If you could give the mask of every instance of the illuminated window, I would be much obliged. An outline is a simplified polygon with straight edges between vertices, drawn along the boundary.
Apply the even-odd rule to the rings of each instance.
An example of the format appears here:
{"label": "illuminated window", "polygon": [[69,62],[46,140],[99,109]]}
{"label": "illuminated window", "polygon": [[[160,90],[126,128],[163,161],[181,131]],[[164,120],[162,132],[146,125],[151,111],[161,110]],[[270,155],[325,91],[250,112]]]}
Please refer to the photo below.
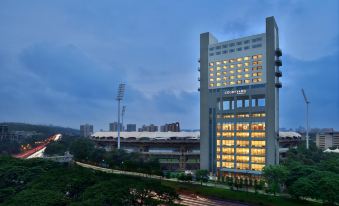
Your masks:
{"label": "illuminated window", "polygon": [[220,146],[221,140],[217,140],[217,146]]}
{"label": "illuminated window", "polygon": [[258,59],[261,59],[262,57],[262,55],[260,53],[258,56]]}
{"label": "illuminated window", "polygon": [[224,82],[226,79],[227,81],[227,77],[223,77]]}
{"label": "illuminated window", "polygon": [[242,75],[237,75],[237,78],[240,78],[238,79],[242,78]]}
{"label": "illuminated window", "polygon": [[265,117],[265,113],[254,113],[253,112],[252,117]]}
{"label": "illuminated window", "polygon": [[238,137],[246,138],[249,137],[249,132],[237,132],[236,135]]}
{"label": "illuminated window", "polygon": [[244,64],[245,66],[249,66],[249,62],[245,62]]}
{"label": "illuminated window", "polygon": [[249,123],[237,123],[236,126],[237,131],[249,130],[250,126],[249,128]]}
{"label": "illuminated window", "polygon": [[245,72],[249,72],[249,68],[245,68],[244,71]]}
{"label": "illuminated window", "polygon": [[234,161],[234,155],[222,155],[222,160],[225,161]]}
{"label": "illuminated window", "polygon": [[234,63],[235,61],[235,59],[230,59],[229,61],[230,63]]}
{"label": "illuminated window", "polygon": [[227,69],[227,66],[223,66],[223,69]]}
{"label": "illuminated window", "polygon": [[261,65],[262,63],[262,61],[260,59],[258,62],[258,65]]}
{"label": "illuminated window", "polygon": [[234,168],[234,163],[230,162],[222,162],[222,167],[227,168]]}
{"label": "illuminated window", "polygon": [[212,82],[210,85],[209,83],[210,87],[211,87],[215,86],[214,85]]}
{"label": "illuminated window", "polygon": [[231,69],[230,74],[234,74],[235,72],[236,71],[232,70]]}
{"label": "illuminated window", "polygon": [[265,130],[265,123],[264,122],[260,122],[256,123],[254,121],[251,125],[251,129],[254,130]]}
{"label": "illuminated window", "polygon": [[249,164],[243,163],[237,163],[236,165],[236,169],[243,170],[249,170]]}
{"label": "illuminated window", "polygon": [[252,141],[252,147],[265,147],[266,143],[265,141]]}
{"label": "illuminated window", "polygon": [[236,117],[239,118],[248,118],[250,115],[246,113],[241,113],[243,114],[237,114]]}
{"label": "illuminated window", "polygon": [[223,146],[234,146],[234,140],[223,140],[222,143]]}
{"label": "illuminated window", "polygon": [[226,131],[229,130],[234,130],[234,124],[232,123],[223,123],[222,128],[222,129]]}
{"label": "illuminated window", "polygon": [[234,115],[224,115],[223,118],[226,119],[230,118],[234,118]]}
{"label": "illuminated window", "polygon": [[238,69],[239,68],[242,67],[242,64],[237,64]]}
{"label": "illuminated window", "polygon": [[249,84],[250,82],[249,78],[248,80],[247,78],[245,81],[246,84]]}
{"label": "illuminated window", "polygon": [[237,140],[237,146],[246,147],[250,146],[249,145],[249,141],[239,140]]}
{"label": "illuminated window", "polygon": [[245,74],[244,76],[245,78],[249,78],[250,75],[249,74]]}
{"label": "illuminated window", "polygon": [[[221,125],[219,122],[216,127],[217,131],[221,131],[222,126]],[[220,136],[220,135],[219,134],[219,136]]]}
{"label": "illuminated window", "polygon": [[221,67],[216,67],[217,71],[221,70]]}
{"label": "illuminated window", "polygon": [[[217,81],[221,81],[221,78],[217,77],[219,78],[216,78]],[[219,74],[218,76],[220,76]]]}
{"label": "illuminated window", "polygon": [[242,84],[242,80],[237,80],[237,84]]}
{"label": "illuminated window", "polygon": [[253,65],[257,65],[258,63],[258,61],[253,61],[252,63]]}
{"label": "illuminated window", "polygon": [[234,154],[234,148],[222,148],[222,153],[225,154]]}
{"label": "illuminated window", "polygon": [[225,137],[234,137],[234,132],[222,132],[222,136]]}
{"label": "illuminated window", "polygon": [[233,76],[228,77],[231,79],[235,79],[235,76],[231,75]]}
{"label": "illuminated window", "polygon": [[222,74],[219,72],[217,72],[217,76],[220,76]]}
{"label": "illuminated window", "polygon": [[215,80],[212,78],[210,78],[210,82],[213,82]]}
{"label": "illuminated window", "polygon": [[218,154],[216,157],[217,160],[220,160],[221,158],[222,157]]}
{"label": "illuminated window", "polygon": [[253,81],[251,82],[256,83],[261,82],[263,80],[260,78],[255,78],[251,80]]}
{"label": "illuminated window", "polygon": [[264,156],[265,154],[265,149],[261,149],[253,148],[251,150],[251,154],[253,155]]}
{"label": "illuminated window", "polygon": [[220,153],[221,149],[220,151],[220,147],[217,147],[216,149],[217,153]]}
{"label": "illuminated window", "polygon": [[244,57],[244,61],[248,61],[250,58],[251,57],[248,56]]}
{"label": "illuminated window", "polygon": [[210,61],[209,66],[214,66],[214,64],[215,63],[211,62]]}
{"label": "illuminated window", "polygon": [[241,58],[237,58],[237,61],[240,62],[244,59]]}
{"label": "illuminated window", "polygon": [[262,171],[265,165],[253,164],[251,165],[252,169],[253,170],[258,171]]}
{"label": "illuminated window", "polygon": [[252,138],[265,138],[265,132],[252,132],[251,135]]}
{"label": "illuminated window", "polygon": [[258,57],[257,55],[253,55],[252,58],[253,59],[255,60],[259,58]]}
{"label": "illuminated window", "polygon": [[222,62],[218,61],[217,60],[216,65],[220,65],[221,63]]}
{"label": "illuminated window", "polygon": [[237,156],[236,159],[237,162],[249,162],[249,156]]}
{"label": "illuminated window", "polygon": [[213,72],[214,70],[214,68],[209,68],[209,71]]}
{"label": "illuminated window", "polygon": [[221,83],[217,83],[217,86],[220,87],[221,85]]}
{"label": "illuminated window", "polygon": [[212,77],[215,75],[212,73],[210,73],[209,76]]}
{"label": "illuminated window", "polygon": [[233,65],[230,65],[230,68],[235,68],[235,65],[231,64]]}
{"label": "illuminated window", "polygon": [[232,81],[231,80],[230,85],[234,85],[235,83],[236,82]]}
{"label": "illuminated window", "polygon": [[227,82],[223,82],[223,85],[226,86],[227,86]]}
{"label": "illuminated window", "polygon": [[217,165],[217,167],[220,168],[220,162],[218,160]]}

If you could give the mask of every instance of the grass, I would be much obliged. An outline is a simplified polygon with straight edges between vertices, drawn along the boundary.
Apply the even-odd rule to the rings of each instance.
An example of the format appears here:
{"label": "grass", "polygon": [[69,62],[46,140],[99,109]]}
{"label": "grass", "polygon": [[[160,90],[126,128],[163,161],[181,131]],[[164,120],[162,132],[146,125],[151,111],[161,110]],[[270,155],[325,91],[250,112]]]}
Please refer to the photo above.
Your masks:
{"label": "grass", "polygon": [[317,206],[322,205],[318,203],[301,200],[297,200],[290,198],[278,196],[274,196],[261,194],[257,194],[248,192],[231,190],[219,188],[204,186],[198,185],[194,185],[187,183],[183,183],[166,181],[162,181],[162,184],[174,188],[178,192],[190,192],[199,195],[212,198],[220,199],[237,202],[246,203],[251,205],[272,206],[297,206],[304,205],[313,206]]}

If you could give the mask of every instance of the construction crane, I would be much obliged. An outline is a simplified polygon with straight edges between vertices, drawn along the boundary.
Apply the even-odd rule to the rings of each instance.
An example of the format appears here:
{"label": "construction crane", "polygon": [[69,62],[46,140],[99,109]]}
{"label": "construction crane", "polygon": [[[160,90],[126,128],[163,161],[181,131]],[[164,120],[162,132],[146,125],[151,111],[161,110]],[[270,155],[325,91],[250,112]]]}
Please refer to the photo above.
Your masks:
{"label": "construction crane", "polygon": [[306,104],[306,148],[309,149],[309,108],[310,100],[309,102],[305,93],[304,89],[301,89],[302,93],[303,96]]}

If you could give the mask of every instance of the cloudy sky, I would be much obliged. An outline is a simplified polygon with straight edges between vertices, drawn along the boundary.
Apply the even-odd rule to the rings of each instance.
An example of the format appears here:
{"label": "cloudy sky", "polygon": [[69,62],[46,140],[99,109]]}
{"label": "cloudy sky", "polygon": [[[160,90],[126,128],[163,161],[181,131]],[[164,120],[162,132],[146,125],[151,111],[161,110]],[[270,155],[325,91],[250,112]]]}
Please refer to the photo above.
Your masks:
{"label": "cloudy sky", "polygon": [[81,123],[93,123],[96,130],[108,128],[108,123],[116,120],[117,106],[115,100],[116,92],[119,82],[127,83],[126,94],[123,104],[127,106],[125,123],[150,124],[148,123],[162,124],[168,122],[179,121],[182,128],[199,128],[199,103],[197,61],[199,54],[199,34],[207,31],[212,32],[220,41],[265,32],[265,16],[275,16],[280,30],[281,46],[283,53],[283,74],[280,101],[280,119],[281,127],[294,128],[304,124],[305,116],[305,108],[300,89],[304,88],[311,102],[311,118],[310,122],[312,127],[333,127],[339,130],[339,31],[339,5],[337,0],[312,1],[308,0],[206,1],[189,0],[177,1],[132,1],[40,0],[0,0],[0,121],[12,121],[60,125],[78,128]]}

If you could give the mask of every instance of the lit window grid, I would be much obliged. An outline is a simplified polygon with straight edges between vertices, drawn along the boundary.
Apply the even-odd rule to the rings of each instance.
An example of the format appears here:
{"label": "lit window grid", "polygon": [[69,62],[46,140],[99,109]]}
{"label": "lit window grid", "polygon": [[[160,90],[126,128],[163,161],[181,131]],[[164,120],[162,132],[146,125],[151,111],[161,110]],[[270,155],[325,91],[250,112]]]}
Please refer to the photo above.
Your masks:
{"label": "lit window grid", "polygon": [[[231,62],[230,59],[217,61],[213,61],[213,66],[210,66],[211,61],[209,64],[208,77],[208,88],[217,88],[233,86],[242,85],[246,85],[264,83],[265,81],[265,74],[264,59],[262,54],[257,54],[258,55],[246,56],[237,58],[233,58],[234,62]],[[253,70],[252,68],[260,66],[259,67],[263,68],[259,70]],[[253,59],[253,56],[257,56],[261,55],[261,58]],[[262,63],[254,65],[254,63],[260,61]],[[249,61],[243,59],[246,57],[249,57]],[[249,64],[249,66],[245,66],[245,62]],[[249,71],[244,72],[247,67]],[[231,65],[235,65],[232,70]],[[225,65],[228,69],[223,69]],[[238,72],[239,68],[243,71]],[[241,78],[238,78],[238,75],[241,75]],[[238,67],[239,64],[242,64],[242,66]],[[241,59],[241,61],[237,61],[237,59]],[[226,74],[222,73],[226,70]],[[217,81],[217,77],[220,79]],[[210,70],[213,69],[213,71]]]}

